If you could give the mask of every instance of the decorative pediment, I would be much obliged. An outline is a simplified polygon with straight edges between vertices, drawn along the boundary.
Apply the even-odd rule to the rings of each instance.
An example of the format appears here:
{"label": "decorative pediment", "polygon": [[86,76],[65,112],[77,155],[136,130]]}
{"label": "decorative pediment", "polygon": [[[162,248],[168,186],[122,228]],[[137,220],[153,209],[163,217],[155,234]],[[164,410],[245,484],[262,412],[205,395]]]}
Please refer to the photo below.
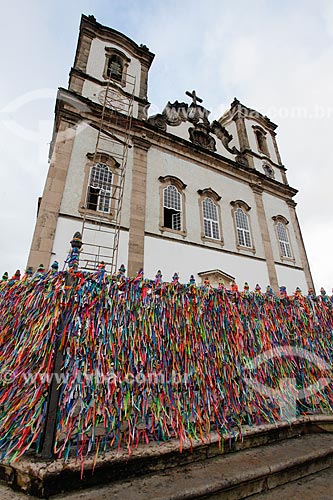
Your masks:
{"label": "decorative pediment", "polygon": [[173,103],[168,102],[161,114],[157,114],[149,118],[148,122],[160,129],[166,132],[167,128],[167,125],[172,126],[179,126],[183,122],[188,121],[188,104],[181,102],[176,101]]}
{"label": "decorative pediment", "polygon": [[183,190],[185,189],[187,185],[180,179],[177,177],[170,175],[166,176],[161,176],[159,177],[159,181],[164,184],[171,184],[176,186],[179,190]]}
{"label": "decorative pediment", "polygon": [[[195,126],[188,128],[190,142],[211,151],[216,151],[216,139],[211,135],[213,134],[221,141],[226,150],[232,154],[240,156],[239,150],[235,147],[229,147],[233,137],[220,123],[214,120],[211,124],[209,120],[210,111],[200,104],[203,101],[196,95],[195,91],[185,93],[194,101],[189,105],[184,102],[175,101],[174,103],[168,102],[161,114],[154,115],[148,119],[148,122],[161,130],[166,131],[168,126],[176,127],[185,122],[189,122]],[[243,164],[246,161],[241,158]]]}
{"label": "decorative pediment", "polygon": [[203,283],[207,278],[212,286],[217,286],[219,282],[223,281],[226,286],[229,286],[230,284],[235,282],[235,277],[230,275],[227,273],[219,269],[215,269],[211,270],[205,271],[198,273],[198,277],[199,275]]}
{"label": "decorative pediment", "polygon": [[199,123],[194,127],[189,128],[190,141],[194,144],[210,150],[211,151],[216,151],[216,142],[214,138],[209,134],[209,128],[204,125]]}
{"label": "decorative pediment", "polygon": [[203,107],[204,106],[191,104],[188,108],[188,116],[187,118],[191,123],[196,124],[202,123],[209,128],[210,124],[208,117],[210,113],[211,112]]}
{"label": "decorative pediment", "polygon": [[279,223],[277,222],[281,222],[285,225],[288,225],[289,223],[289,221],[282,215],[276,215],[278,216],[273,216],[272,218],[274,222]]}
{"label": "decorative pediment", "polygon": [[106,164],[113,167],[117,167],[117,169],[120,165],[112,156],[108,154],[103,152],[93,153],[88,152],[86,155],[87,157],[90,161],[94,161],[97,163],[101,163]]}
{"label": "decorative pediment", "polygon": [[240,155],[240,152],[234,145],[231,149],[229,145],[233,138],[232,134],[229,133],[226,128],[221,125],[218,121],[214,120],[211,125],[211,132],[217,136],[221,141],[223,145],[230,153]]}
{"label": "decorative pediment", "polygon": [[162,114],[166,116],[167,124],[171,126],[177,126],[184,122],[188,121],[188,105],[185,103],[176,101],[173,103],[168,102],[162,113]]}
{"label": "decorative pediment", "polygon": [[241,208],[245,210],[246,211],[250,211],[251,209],[251,208],[247,203],[242,200],[234,200],[236,201],[231,201],[230,204],[233,208]]}
{"label": "decorative pediment", "polygon": [[148,121],[150,124],[163,131],[166,131],[167,129],[167,119],[166,115],[160,114],[156,114],[148,119]]}
{"label": "decorative pediment", "polygon": [[211,188],[210,187],[202,190],[200,189],[197,191],[200,196],[203,197],[207,197],[211,198],[216,202],[220,201],[221,200],[221,196],[217,195],[219,194]]}

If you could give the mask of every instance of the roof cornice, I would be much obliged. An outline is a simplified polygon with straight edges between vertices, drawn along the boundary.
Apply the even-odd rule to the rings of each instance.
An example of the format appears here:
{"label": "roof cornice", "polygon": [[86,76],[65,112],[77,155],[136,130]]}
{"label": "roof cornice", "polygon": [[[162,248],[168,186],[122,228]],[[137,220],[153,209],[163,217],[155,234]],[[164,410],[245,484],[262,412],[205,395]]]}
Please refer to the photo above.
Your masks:
{"label": "roof cornice", "polygon": [[103,25],[97,22],[94,16],[87,16],[83,14],[81,18],[80,29],[80,33],[84,33],[92,39],[97,37],[106,42],[114,43],[126,49],[134,55],[135,54],[143,63],[144,61],[149,68],[155,56],[145,45],[139,45],[122,33],[112,28]]}

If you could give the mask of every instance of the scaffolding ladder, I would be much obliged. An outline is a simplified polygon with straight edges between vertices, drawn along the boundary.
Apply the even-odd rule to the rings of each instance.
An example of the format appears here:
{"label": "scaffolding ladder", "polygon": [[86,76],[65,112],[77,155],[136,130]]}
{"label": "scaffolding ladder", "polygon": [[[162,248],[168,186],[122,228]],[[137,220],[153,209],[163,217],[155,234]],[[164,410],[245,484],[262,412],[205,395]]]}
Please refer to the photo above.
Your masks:
{"label": "scaffolding ladder", "polygon": [[[117,264],[120,238],[121,216],[128,151],[130,147],[130,135],[133,113],[133,106],[136,78],[128,74],[120,86],[111,77],[107,81],[106,88],[100,92],[99,99],[102,106],[101,114],[98,126],[90,121],[89,125],[98,131],[93,159],[93,166],[102,163],[103,154],[109,155],[115,163],[115,168],[107,195],[103,194],[102,206],[97,205],[95,210],[88,209],[87,204],[83,207],[82,237],[83,245],[80,257],[80,268],[84,270],[96,270],[103,261],[107,272],[114,273],[117,269]],[[90,189],[92,171],[90,170],[88,189]]]}

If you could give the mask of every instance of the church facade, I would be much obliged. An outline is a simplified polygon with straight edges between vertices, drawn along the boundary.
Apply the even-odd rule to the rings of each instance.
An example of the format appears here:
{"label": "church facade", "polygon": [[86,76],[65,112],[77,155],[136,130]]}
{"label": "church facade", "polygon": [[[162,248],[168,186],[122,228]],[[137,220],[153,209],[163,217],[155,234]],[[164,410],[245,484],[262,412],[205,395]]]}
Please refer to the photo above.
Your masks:
{"label": "church facade", "polygon": [[[276,125],[266,117],[235,100],[219,120],[210,120],[208,111],[194,91],[188,91],[174,103],[168,102],[161,114],[148,116],[149,103],[147,92],[148,73],[154,57],[147,47],[137,44],[121,33],[101,25],[91,16],[82,16],[77,50],[67,89],[58,89],[49,171],[40,204],[28,264],[36,269],[41,262],[46,268],[54,259],[62,263],[67,255],[69,242],[74,232],[83,230],[83,253],[85,244],[101,257],[100,249],[118,256],[118,264],[124,263],[130,277],[143,268],[146,277],[153,278],[160,268],[164,279],[168,281],[176,270],[185,283],[193,273],[198,283],[208,278],[214,286],[221,279],[227,284],[234,280],[241,284],[247,280],[252,288],[259,282],[263,288],[268,284],[275,290],[284,285],[290,292],[298,286],[303,290],[314,287],[293,199],[298,190],[289,186],[276,141]],[[115,227],[117,231],[112,244],[107,243]]]}

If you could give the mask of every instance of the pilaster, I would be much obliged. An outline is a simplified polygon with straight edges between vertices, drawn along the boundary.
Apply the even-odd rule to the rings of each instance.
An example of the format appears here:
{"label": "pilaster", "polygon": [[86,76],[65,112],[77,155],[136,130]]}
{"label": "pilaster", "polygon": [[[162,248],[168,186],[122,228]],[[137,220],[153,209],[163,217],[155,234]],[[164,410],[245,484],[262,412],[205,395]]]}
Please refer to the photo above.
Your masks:
{"label": "pilaster", "polygon": [[[236,124],[237,132],[240,146],[240,150],[241,152],[250,150],[250,147],[247,132],[244,118],[238,113],[236,113],[233,118]],[[254,164],[253,159],[251,154],[247,153],[245,153],[246,158],[248,161],[250,167],[254,168]]]}
{"label": "pilaster", "polygon": [[278,164],[282,166],[281,156],[280,155],[277,144],[276,138],[276,134],[275,132],[271,130],[270,132],[272,139],[273,145],[277,160]]}
{"label": "pilaster", "polygon": [[313,288],[314,290],[314,285],[307,256],[303,239],[296,211],[296,204],[293,200],[289,200],[287,203],[289,207],[289,210],[294,230],[300,256],[303,269],[304,269],[305,276],[308,288]]}
{"label": "pilaster", "polygon": [[272,244],[270,239],[269,232],[265,210],[262,195],[263,189],[260,185],[256,184],[250,184],[252,190],[254,194],[259,224],[264,250],[270,284],[270,285],[275,293],[279,292],[279,288],[273,253]]}
{"label": "pilaster", "polygon": [[49,267],[57,223],[71,155],[76,132],[72,124],[62,120],[60,123],[56,138],[49,169],[39,210],[29,256],[27,265],[35,269],[42,263],[46,269]]}
{"label": "pilaster", "polygon": [[133,159],[132,186],[130,213],[129,248],[128,249],[128,276],[132,277],[136,275],[138,271],[144,267],[144,245],[145,223],[146,201],[147,158],[147,154],[151,144],[145,139],[138,137],[133,137],[134,151]]}
{"label": "pilaster", "polygon": [[138,119],[147,119],[147,106],[148,108],[149,104],[147,101],[148,78],[149,65],[145,62],[146,61],[141,60],[141,67],[140,82],[139,95],[140,99],[141,99],[147,102],[147,104],[145,104],[139,103],[138,110]]}
{"label": "pilaster", "polygon": [[80,75],[81,71],[84,75],[86,72],[88,59],[94,34],[87,30],[83,29],[80,34],[74,65],[70,73],[69,84],[69,89],[81,95],[82,95],[82,91],[84,82],[84,77]]}

